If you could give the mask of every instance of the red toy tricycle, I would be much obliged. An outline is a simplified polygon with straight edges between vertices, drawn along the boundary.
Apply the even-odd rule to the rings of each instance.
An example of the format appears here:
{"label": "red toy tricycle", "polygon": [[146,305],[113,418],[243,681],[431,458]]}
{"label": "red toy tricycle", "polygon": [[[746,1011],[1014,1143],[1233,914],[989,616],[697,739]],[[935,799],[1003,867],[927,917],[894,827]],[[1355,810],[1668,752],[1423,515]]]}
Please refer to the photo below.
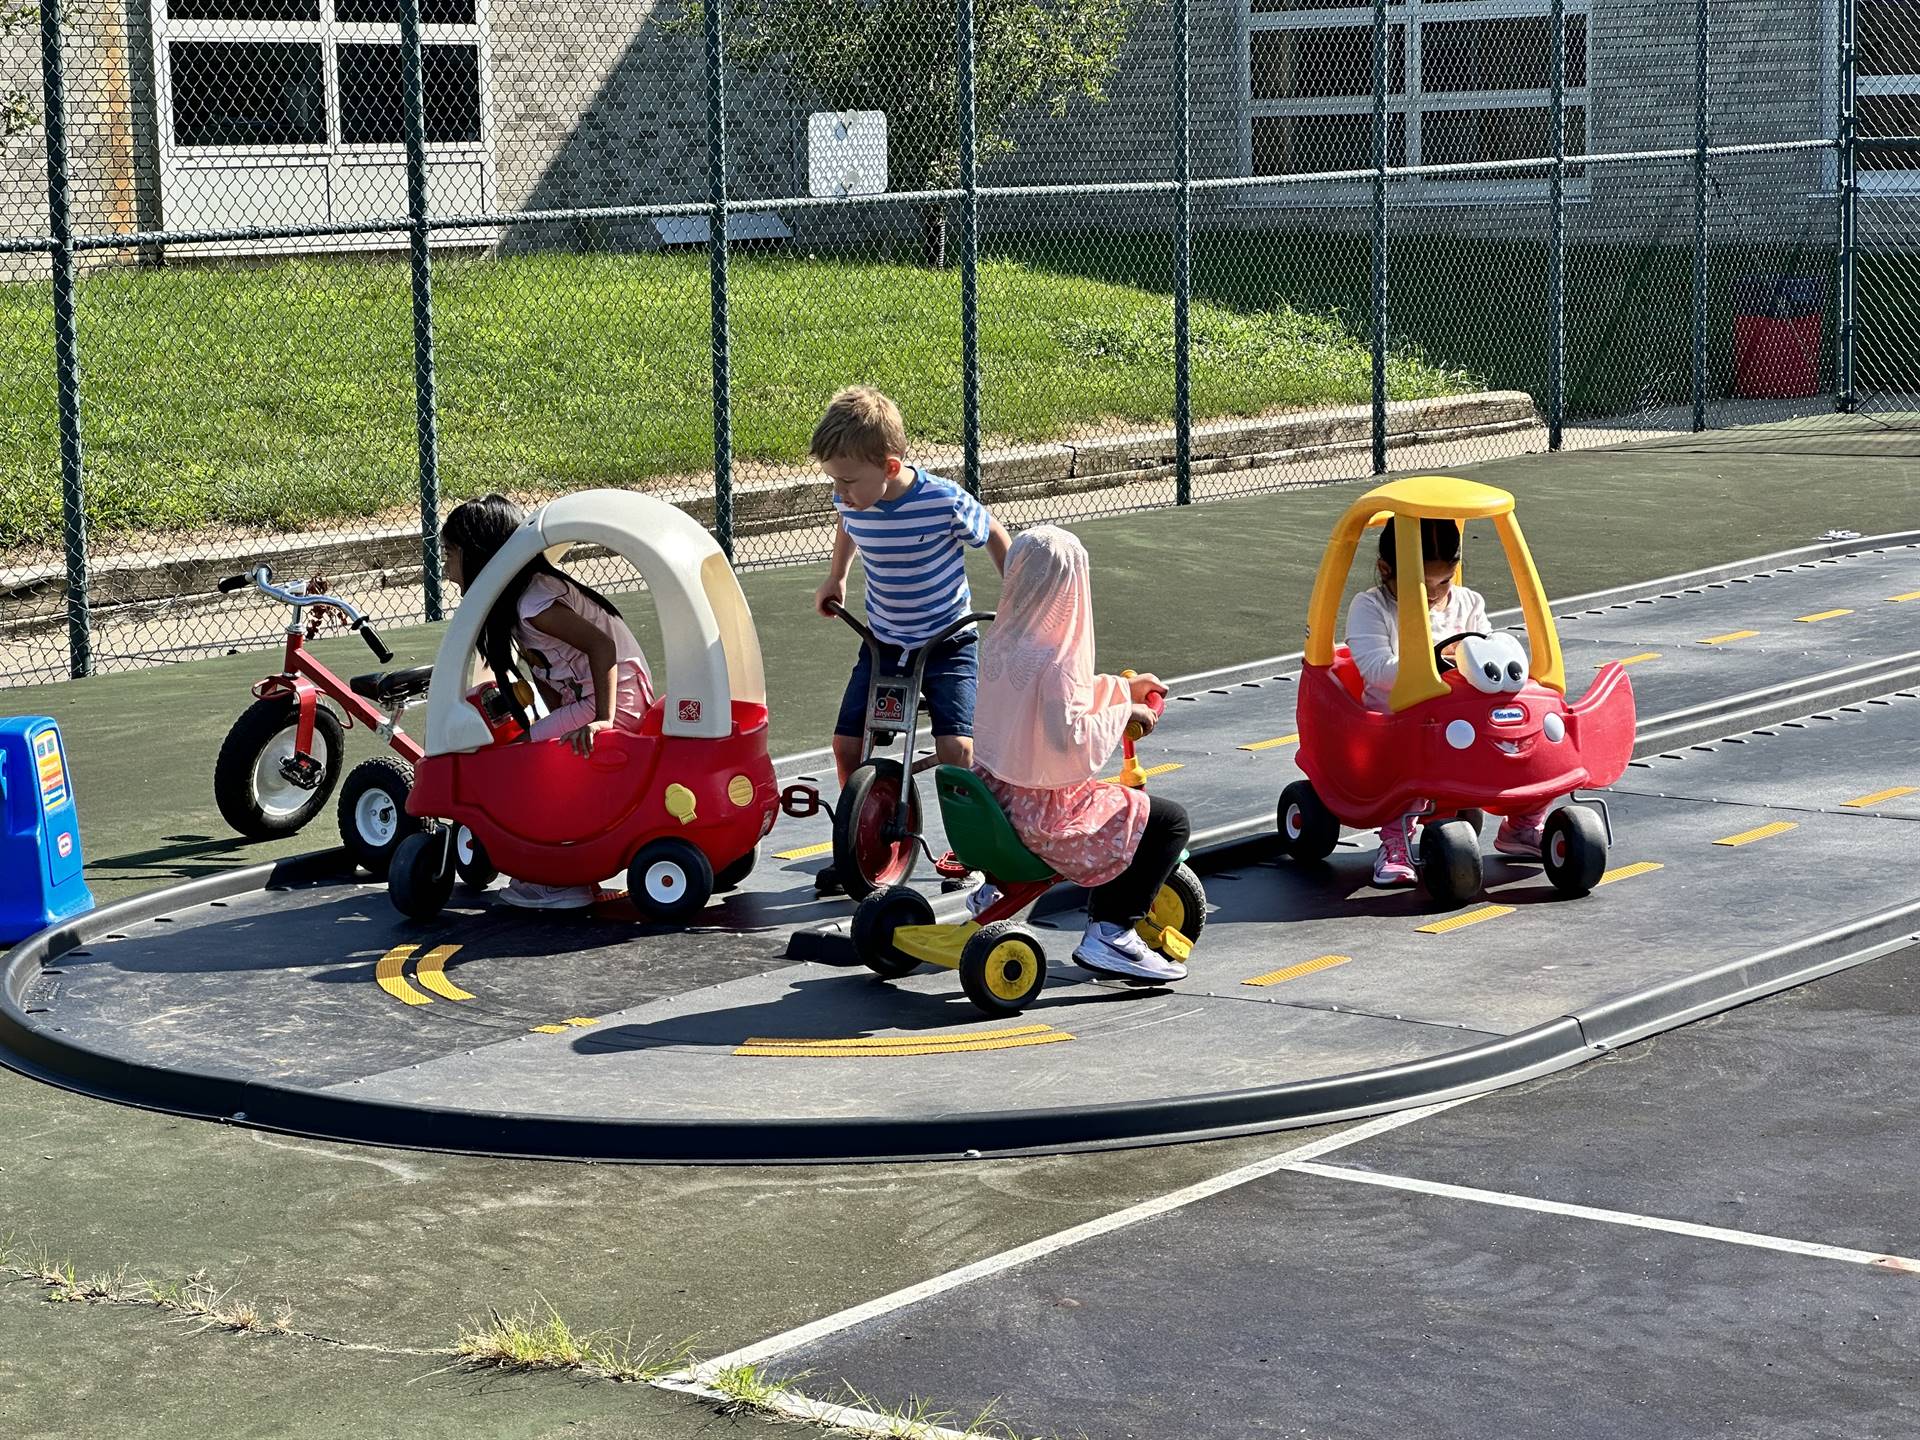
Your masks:
{"label": "red toy tricycle", "polygon": [[[1609,786],[1621,776],[1632,752],[1636,713],[1630,681],[1620,664],[1603,665],[1584,698],[1567,704],[1562,653],[1543,588],[1513,513],[1513,496],[1491,487],[1450,477],[1424,476],[1383,484],[1357,500],[1336,527],[1317,574],[1297,704],[1300,767],[1308,778],[1285,787],[1277,817],[1283,845],[1298,860],[1323,860],[1337,844],[1341,825],[1376,828],[1426,801],[1432,805],[1418,843],[1420,878],[1436,901],[1455,905],[1479,893],[1483,882],[1476,811],[1503,815],[1527,812],[1584,788]],[[1424,593],[1416,582],[1399,587],[1399,670],[1386,712],[1364,705],[1362,680],[1346,649],[1333,643],[1344,583],[1362,533],[1395,517],[1398,574],[1421,575],[1420,519],[1492,520],[1511,566],[1525,618],[1532,660],[1511,634],[1432,637]],[[1553,811],[1543,830],[1542,858],[1549,881],[1564,894],[1585,894],[1605,871],[1611,827],[1603,800],[1578,797]],[[1457,664],[1443,656],[1459,641]]]}
{"label": "red toy tricycle", "polygon": [[701,912],[714,891],[745,879],[780,806],[767,743],[768,717],[760,652],[749,608],[724,554],[701,526],[671,505],[630,492],[601,490],[570,495],[537,509],[470,585],[438,651],[434,669],[442,675],[470,676],[488,608],[511,578],[542,551],[559,556],[574,542],[604,546],[634,563],[656,603],[665,640],[666,686],[636,734],[613,729],[599,735],[588,757],[577,756],[565,741],[528,742],[492,684],[467,693],[449,686],[429,697],[425,756],[418,762],[408,809],[413,816],[453,822],[440,831],[414,835],[401,844],[389,873],[390,897],[403,914],[427,919],[447,903],[457,870],[482,881],[498,870],[538,884],[594,885],[624,870],[632,903],[650,919],[682,922]]}

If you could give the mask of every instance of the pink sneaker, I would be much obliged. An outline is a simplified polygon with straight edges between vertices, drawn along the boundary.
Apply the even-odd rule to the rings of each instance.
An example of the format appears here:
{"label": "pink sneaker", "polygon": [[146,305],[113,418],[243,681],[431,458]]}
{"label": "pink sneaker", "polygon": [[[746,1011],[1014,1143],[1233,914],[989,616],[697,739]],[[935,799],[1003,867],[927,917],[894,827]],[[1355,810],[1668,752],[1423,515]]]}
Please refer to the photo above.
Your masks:
{"label": "pink sneaker", "polygon": [[1540,859],[1543,842],[1543,815],[1505,816],[1496,836],[1493,848],[1500,854],[1521,858]]}
{"label": "pink sneaker", "polygon": [[1379,832],[1380,842],[1373,873],[1373,883],[1380,887],[1408,886],[1414,884],[1417,878],[1410,854],[1408,817],[1403,817],[1381,828]]}

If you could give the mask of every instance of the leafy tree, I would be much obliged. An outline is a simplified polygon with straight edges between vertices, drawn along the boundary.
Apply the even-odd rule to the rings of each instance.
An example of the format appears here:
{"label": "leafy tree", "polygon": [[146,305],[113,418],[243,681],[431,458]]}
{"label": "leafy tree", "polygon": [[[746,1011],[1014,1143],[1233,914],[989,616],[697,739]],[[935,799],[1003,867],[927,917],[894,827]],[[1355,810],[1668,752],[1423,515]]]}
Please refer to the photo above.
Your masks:
{"label": "leafy tree", "polygon": [[[0,142],[25,133],[37,125],[39,117],[29,90],[18,84],[10,83],[0,87]],[[0,39],[38,25],[39,14],[37,6],[23,3],[19,0],[0,0]]]}
{"label": "leafy tree", "polygon": [[[779,72],[797,102],[829,110],[880,110],[888,116],[889,186],[896,191],[951,188],[958,180],[956,10],[952,0],[724,0],[728,59],[749,72]],[[1016,149],[1005,123],[1018,109],[1043,104],[1056,119],[1064,117],[1076,95],[1100,104],[1138,15],[1162,0],[975,0],[975,104],[977,153],[984,160]],[[944,263],[945,207],[934,203],[924,211],[928,263]],[[705,0],[684,0],[674,28],[699,32]]]}

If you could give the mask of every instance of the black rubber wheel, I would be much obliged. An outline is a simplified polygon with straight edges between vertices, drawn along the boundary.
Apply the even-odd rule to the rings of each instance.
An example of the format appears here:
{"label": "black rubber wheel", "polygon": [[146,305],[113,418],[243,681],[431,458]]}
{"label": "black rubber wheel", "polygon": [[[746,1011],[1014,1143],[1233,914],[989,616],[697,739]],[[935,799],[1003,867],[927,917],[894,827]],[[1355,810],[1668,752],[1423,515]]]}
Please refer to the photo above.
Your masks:
{"label": "black rubber wheel", "polygon": [[465,826],[460,826],[456,831],[454,842],[455,868],[461,882],[474,892],[486,891],[500,873],[491,860],[482,842]]}
{"label": "black rubber wheel", "polygon": [[1542,859],[1548,879],[1559,892],[1572,896],[1586,895],[1597,884],[1605,871],[1608,852],[1605,828],[1600,817],[1588,806],[1573,804],[1555,810],[1543,828]]}
{"label": "black rubber wheel", "polygon": [[880,976],[891,979],[903,976],[918,968],[920,961],[894,948],[891,938],[899,928],[935,924],[934,908],[925,895],[910,887],[901,886],[875,892],[860,902],[852,918],[851,935],[856,954],[866,966]]}
{"label": "black rubber wheel", "polygon": [[1283,791],[1277,809],[1277,825],[1284,849],[1297,861],[1323,861],[1337,845],[1340,833],[1340,823],[1305,779],[1290,783]]}
{"label": "black rubber wheel", "polygon": [[399,912],[414,920],[429,920],[439,913],[451,897],[455,875],[446,832],[416,832],[404,838],[396,849],[389,864],[387,878],[390,900]]}
{"label": "black rubber wheel", "polygon": [[675,837],[652,841],[642,847],[630,863],[627,876],[630,900],[643,915],[659,921],[681,922],[701,913],[712,896],[715,882],[711,864],[703,852],[689,842]]}
{"label": "black rubber wheel", "polygon": [[1451,819],[1422,827],[1419,843],[1419,867],[1421,880],[1433,900],[1447,906],[1457,906],[1479,894],[1482,887],[1482,862],[1478,835],[1470,824],[1460,819]]}
{"label": "black rubber wheel", "polygon": [[412,766],[394,756],[385,755],[368,758],[349,771],[340,788],[335,812],[342,841],[356,863],[378,879],[384,879],[396,849],[408,835],[432,828],[406,812],[406,804],[412,782]]}
{"label": "black rubber wheel", "polygon": [[1197,941],[1206,921],[1206,898],[1204,888],[1197,874],[1186,863],[1176,866],[1156,896],[1147,918],[1156,927],[1170,927],[1177,930],[1190,941]]}
{"label": "black rubber wheel", "polygon": [[748,878],[757,865],[760,847],[756,845],[745,855],[726,866],[715,875],[714,886],[716,893],[735,889]]}
{"label": "black rubber wheel", "polygon": [[901,767],[895,760],[873,760],[855,770],[841,793],[834,809],[833,834],[834,867],[845,894],[857,900],[879,890],[904,883],[911,875],[918,857],[921,816],[917,787],[908,779],[905,788],[908,811],[906,834],[889,842],[883,832],[901,804]]}
{"label": "black rubber wheel", "polygon": [[966,942],[958,969],[963,990],[976,1007],[993,1018],[1017,1015],[1037,997],[1045,982],[1046,958],[1038,937],[1017,920],[1002,920],[981,928]]}
{"label": "black rubber wheel", "polygon": [[1469,824],[1473,829],[1475,836],[1479,837],[1484,834],[1486,815],[1484,811],[1477,809],[1465,809],[1458,812],[1457,818]]}
{"label": "black rubber wheel", "polygon": [[325,704],[315,704],[312,756],[320,766],[311,789],[285,777],[279,766],[293,756],[299,705],[291,695],[258,700],[242,712],[226,736],[214,764],[213,789],[218,809],[229,825],[247,838],[266,839],[292,834],[303,828],[326,804],[339,778],[344,756],[344,732],[339,718]]}

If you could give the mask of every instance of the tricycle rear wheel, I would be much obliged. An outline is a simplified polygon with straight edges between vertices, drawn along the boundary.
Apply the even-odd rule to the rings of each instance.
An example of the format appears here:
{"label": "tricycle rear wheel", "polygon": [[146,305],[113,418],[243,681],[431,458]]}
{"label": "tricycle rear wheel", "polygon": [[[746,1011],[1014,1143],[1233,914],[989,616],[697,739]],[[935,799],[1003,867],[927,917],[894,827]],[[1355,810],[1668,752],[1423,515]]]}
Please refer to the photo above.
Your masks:
{"label": "tricycle rear wheel", "polygon": [[408,835],[432,828],[407,812],[406,806],[413,778],[412,767],[395,756],[384,755],[367,758],[349,772],[341,786],[335,812],[342,841],[356,863],[377,878],[385,878],[397,848]]}
{"label": "tricycle rear wheel", "polygon": [[1004,920],[982,927],[966,942],[958,969],[963,989],[970,1001],[985,1014],[998,1018],[1017,1015],[1031,1003],[1044,986],[1046,962],[1039,938],[1017,920]]}
{"label": "tricycle rear wheel", "polygon": [[[834,868],[842,888],[856,901],[878,890],[905,883],[918,859],[921,813],[917,790],[910,777],[903,782],[900,764],[888,758],[867,762],[852,773],[836,804],[833,823]],[[885,832],[900,810],[904,788],[906,809],[905,833],[890,840]]]}
{"label": "tricycle rear wheel", "polygon": [[1459,905],[1479,894],[1482,887],[1482,860],[1477,831],[1465,820],[1451,819],[1422,827],[1419,844],[1421,879],[1433,900],[1450,907]]}
{"label": "tricycle rear wheel", "polygon": [[714,872],[705,854],[689,842],[678,838],[667,838],[649,842],[635,855],[628,869],[629,899],[643,915],[659,921],[678,922],[691,918],[703,910],[714,892]]}
{"label": "tricycle rear wheel", "polygon": [[340,720],[327,705],[315,704],[311,758],[317,765],[311,789],[284,776],[280,767],[294,757],[299,713],[298,701],[289,694],[255,700],[235,721],[218,752],[213,775],[214,798],[224,819],[236,831],[253,840],[274,838],[298,832],[324,807],[338,782],[344,754],[344,732]]}
{"label": "tricycle rear wheel", "polygon": [[851,933],[856,955],[874,973],[888,979],[901,977],[916,969],[921,962],[893,946],[893,937],[900,928],[935,924],[934,908],[925,895],[907,886],[898,886],[873,893],[860,902],[853,916]]}
{"label": "tricycle rear wheel", "polygon": [[1583,805],[1569,804],[1554,811],[1545,824],[1542,843],[1542,859],[1547,876],[1557,891],[1570,896],[1589,894],[1605,872],[1608,848],[1604,824],[1593,810]]}
{"label": "tricycle rear wheel", "polygon": [[1283,847],[1296,860],[1311,862],[1324,860],[1338,844],[1341,824],[1317,794],[1310,782],[1299,779],[1284,788],[1278,805],[1277,824]]}
{"label": "tricycle rear wheel", "polygon": [[422,921],[432,919],[446,904],[451,896],[455,875],[449,835],[442,831],[416,833],[405,837],[393,854],[387,876],[390,901],[407,918]]}

